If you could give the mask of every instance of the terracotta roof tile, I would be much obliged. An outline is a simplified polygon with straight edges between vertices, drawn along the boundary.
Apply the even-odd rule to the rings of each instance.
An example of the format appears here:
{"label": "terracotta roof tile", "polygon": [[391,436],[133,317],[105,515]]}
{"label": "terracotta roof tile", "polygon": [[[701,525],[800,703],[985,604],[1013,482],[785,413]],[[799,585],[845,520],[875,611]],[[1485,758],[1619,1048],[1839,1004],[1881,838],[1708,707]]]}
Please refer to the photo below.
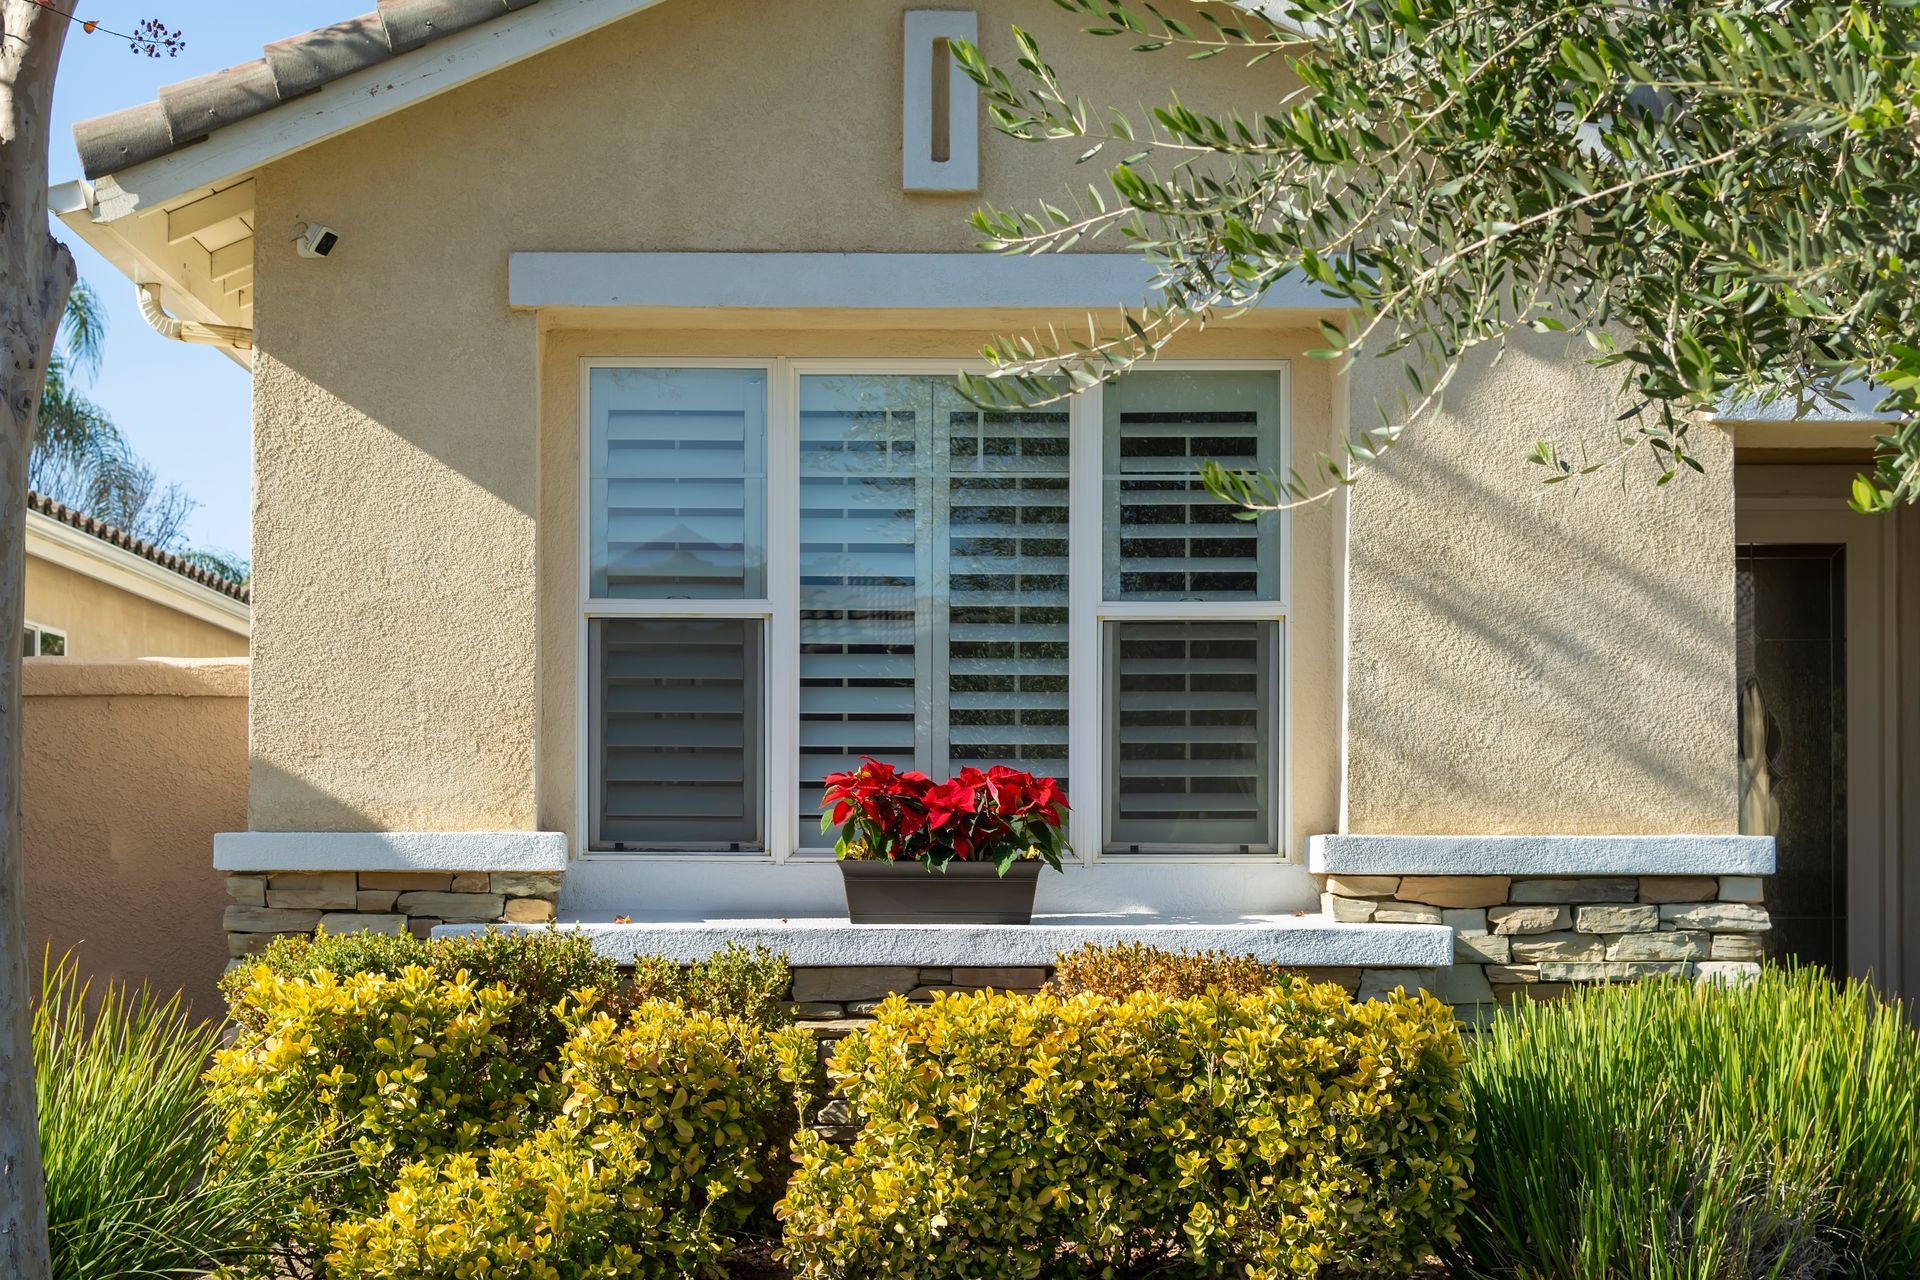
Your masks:
{"label": "terracotta roof tile", "polygon": [[250,589],[203,568],[183,558],[37,492],[28,492],[29,509],[140,556],[188,579],[244,603],[250,603]]}
{"label": "terracotta roof tile", "polygon": [[529,7],[540,0],[379,0],[376,11],[266,45],[263,58],[162,88],[157,101],[76,123],[73,134],[86,176],[91,180],[171,153],[224,127],[262,113],[345,76],[511,12]]}

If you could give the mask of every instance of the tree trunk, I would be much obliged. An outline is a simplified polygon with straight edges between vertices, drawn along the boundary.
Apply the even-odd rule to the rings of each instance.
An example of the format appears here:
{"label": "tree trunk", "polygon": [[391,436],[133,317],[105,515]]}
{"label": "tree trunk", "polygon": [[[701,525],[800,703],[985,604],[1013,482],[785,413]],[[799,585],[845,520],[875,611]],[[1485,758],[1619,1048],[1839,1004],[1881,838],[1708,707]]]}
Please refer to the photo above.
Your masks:
{"label": "tree trunk", "polygon": [[25,912],[20,790],[24,542],[27,468],[47,363],[74,274],[71,256],[49,233],[47,199],[49,120],[55,75],[69,20],[61,14],[27,0],[0,0],[0,396],[0,644],[5,656],[0,662],[0,1275],[10,1280],[49,1280],[51,1272],[45,1217],[44,1173],[38,1143],[29,1007],[30,975]]}

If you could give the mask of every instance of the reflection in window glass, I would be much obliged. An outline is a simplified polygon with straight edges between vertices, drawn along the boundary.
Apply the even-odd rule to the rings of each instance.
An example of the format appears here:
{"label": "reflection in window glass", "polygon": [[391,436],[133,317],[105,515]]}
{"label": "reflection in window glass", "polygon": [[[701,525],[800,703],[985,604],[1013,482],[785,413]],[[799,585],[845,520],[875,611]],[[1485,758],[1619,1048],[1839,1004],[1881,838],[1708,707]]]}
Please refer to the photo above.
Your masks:
{"label": "reflection in window glass", "polygon": [[1156,621],[1110,623],[1107,640],[1108,849],[1118,851],[1178,848],[1270,850],[1275,847],[1275,653],[1277,624],[1257,621]]}
{"label": "reflection in window glass", "polygon": [[595,368],[590,384],[591,595],[597,598],[754,599],[765,596],[765,546],[766,374],[758,369]]}
{"label": "reflection in window glass", "polygon": [[1237,519],[1236,509],[1208,494],[1197,476],[1209,459],[1236,470],[1268,470],[1278,464],[1279,381],[1271,372],[1150,370],[1127,374],[1104,391],[1105,520],[1103,589],[1106,600],[1230,601],[1279,599],[1279,521]]}
{"label": "reflection in window glass", "polygon": [[598,698],[593,725],[596,778],[593,847],[604,849],[729,850],[759,849],[765,727],[762,700],[761,624],[758,620],[602,618],[592,621],[593,665]]}
{"label": "reflection in window glass", "polygon": [[803,846],[817,847],[820,778],[868,756],[943,778],[962,768],[1004,764],[1061,778],[1067,773],[1067,507],[1069,436],[1066,409],[985,412],[962,399],[944,376],[803,376],[800,397],[800,831]]}

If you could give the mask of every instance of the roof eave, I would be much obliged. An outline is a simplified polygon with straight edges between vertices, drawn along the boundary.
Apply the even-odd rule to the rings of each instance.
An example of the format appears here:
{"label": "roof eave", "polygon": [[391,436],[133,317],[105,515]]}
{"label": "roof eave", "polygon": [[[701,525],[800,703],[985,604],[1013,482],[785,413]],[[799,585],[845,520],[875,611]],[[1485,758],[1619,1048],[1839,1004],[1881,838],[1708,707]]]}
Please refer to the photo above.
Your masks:
{"label": "roof eave", "polygon": [[94,184],[93,219],[108,223],[207,194],[248,176],[267,164],[466,84],[651,7],[662,0],[543,0],[327,82],[318,89],[217,129],[203,139],[99,177]]}

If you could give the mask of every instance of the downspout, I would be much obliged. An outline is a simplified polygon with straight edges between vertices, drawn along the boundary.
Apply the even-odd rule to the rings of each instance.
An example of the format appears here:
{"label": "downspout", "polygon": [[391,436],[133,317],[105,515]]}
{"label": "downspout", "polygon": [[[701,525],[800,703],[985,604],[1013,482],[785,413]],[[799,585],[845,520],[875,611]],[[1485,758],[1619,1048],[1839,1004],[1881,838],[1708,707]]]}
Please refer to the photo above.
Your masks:
{"label": "downspout", "polygon": [[248,328],[181,320],[168,314],[161,304],[161,286],[154,282],[137,285],[140,313],[154,331],[171,340],[220,346],[240,350],[252,350],[254,332]]}

